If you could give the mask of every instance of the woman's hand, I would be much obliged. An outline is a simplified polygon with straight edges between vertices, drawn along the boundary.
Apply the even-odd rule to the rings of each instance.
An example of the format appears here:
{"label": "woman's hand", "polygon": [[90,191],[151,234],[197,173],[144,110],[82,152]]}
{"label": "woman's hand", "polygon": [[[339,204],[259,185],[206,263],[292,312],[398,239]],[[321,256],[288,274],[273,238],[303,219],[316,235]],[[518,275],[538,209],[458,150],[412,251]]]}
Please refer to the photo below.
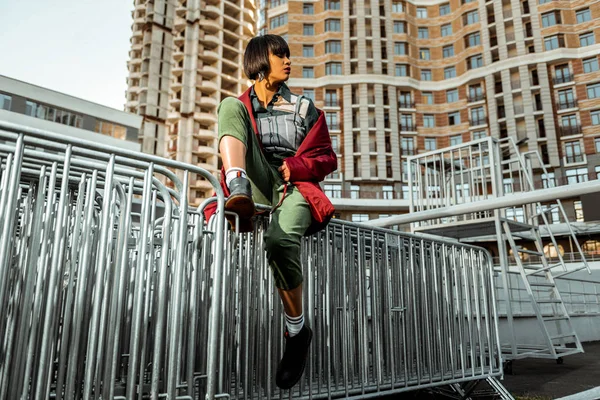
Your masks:
{"label": "woman's hand", "polygon": [[290,176],[291,174],[289,169],[285,161],[284,160],[282,166],[278,168],[278,170],[281,174],[285,182],[289,182]]}

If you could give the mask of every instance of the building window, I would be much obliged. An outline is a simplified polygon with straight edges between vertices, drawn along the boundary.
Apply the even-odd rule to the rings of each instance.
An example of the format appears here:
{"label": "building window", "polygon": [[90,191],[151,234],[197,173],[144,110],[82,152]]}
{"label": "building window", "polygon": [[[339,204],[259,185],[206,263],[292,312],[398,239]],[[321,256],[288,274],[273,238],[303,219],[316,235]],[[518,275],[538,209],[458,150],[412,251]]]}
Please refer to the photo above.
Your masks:
{"label": "building window", "polygon": [[449,125],[457,125],[461,123],[460,118],[460,112],[456,111],[448,114],[448,121]]}
{"label": "building window", "polygon": [[577,23],[582,23],[586,22],[591,21],[591,15],[590,10],[589,8],[585,8],[577,11],[576,14],[577,19]]}
{"label": "building window", "polygon": [[544,41],[545,50],[547,51],[552,50],[559,48],[565,47],[564,42],[564,37],[561,33],[560,35],[555,35],[545,38]]}
{"label": "building window", "polygon": [[581,150],[581,146],[579,141],[574,141],[570,142],[566,142],[564,145],[565,151],[565,157],[566,163],[570,163],[583,162],[584,158]]}
{"label": "building window", "polygon": [[567,178],[567,183],[570,184],[579,183],[588,181],[588,172],[587,168],[575,168],[577,169],[572,169],[564,171]]}
{"label": "building window", "polygon": [[324,6],[325,10],[340,10],[341,8],[341,4],[340,0],[325,0],[325,2]]}
{"label": "building window", "polygon": [[443,47],[443,58],[446,58],[454,56],[454,49],[453,45],[448,45]]}
{"label": "building window", "polygon": [[479,54],[468,58],[468,63],[469,69],[473,69],[482,67],[483,65],[483,58],[481,54]]}
{"label": "building window", "polygon": [[313,45],[303,45],[303,57],[314,57],[314,49]]}
{"label": "building window", "polygon": [[105,135],[114,137],[118,139],[125,140],[126,138],[126,127],[104,121],[97,120],[95,127],[95,132],[101,133]]}
{"label": "building window", "polygon": [[303,78],[314,78],[314,72],[313,67],[303,67]]}
{"label": "building window", "polygon": [[582,207],[582,202],[580,201],[574,201],[574,208],[576,220],[576,222],[584,222],[584,217]]}
{"label": "building window", "polygon": [[432,75],[431,70],[427,69],[423,69],[425,70],[421,70],[421,80],[426,81],[431,81],[432,79]]}
{"label": "building window", "polygon": [[304,89],[303,92],[303,96],[308,98],[312,100],[313,101],[315,101],[315,94],[314,89]]}
{"label": "building window", "polygon": [[276,6],[282,5],[287,3],[287,0],[271,0],[270,5],[271,8],[278,7]]}
{"label": "building window", "polygon": [[454,66],[450,67],[446,67],[444,70],[444,78],[446,79],[450,79],[456,77],[456,70]]}
{"label": "building window", "polygon": [[11,110],[12,98],[11,96],[4,94],[0,93],[0,109],[8,110],[10,111]]}
{"label": "building window", "polygon": [[597,84],[592,84],[587,86],[587,95],[589,99],[600,98],[600,83],[595,83]]}
{"label": "building window", "polygon": [[340,32],[341,30],[341,21],[338,19],[328,19],[326,20],[325,21],[325,32]]}
{"label": "building window", "polygon": [[480,37],[480,33],[478,32],[476,32],[469,35],[468,34],[467,47],[471,47],[476,46],[481,44]]}
{"label": "building window", "polygon": [[426,151],[432,151],[437,149],[437,139],[435,138],[425,138],[424,141],[424,146]]}
{"label": "building window", "polygon": [[595,40],[594,33],[592,32],[587,32],[589,33],[580,34],[579,39],[580,37],[580,46],[582,47],[591,45],[595,44]]}
{"label": "building window", "polygon": [[286,13],[273,17],[270,21],[270,29],[274,29],[287,24],[287,13]]}
{"label": "building window", "polygon": [[482,107],[478,107],[476,108],[472,108],[471,111],[471,124],[474,126],[481,125],[485,124],[485,115],[484,108]]}
{"label": "building window", "polygon": [[330,63],[326,63],[326,75],[341,75],[342,73],[342,63],[340,62],[328,62]]}
{"label": "building window", "polygon": [[[360,187],[357,185],[351,185],[350,190],[350,198],[354,199],[358,199],[360,196]],[[359,166],[360,167],[360,163]],[[360,168],[359,169],[360,172]],[[356,176],[358,176],[357,174]]]}
{"label": "building window", "polygon": [[589,73],[594,72],[599,70],[599,65],[597,56],[592,58],[586,59],[583,60],[583,68],[585,73]]}
{"label": "building window", "polygon": [[328,128],[332,130],[339,130],[338,115],[336,112],[326,112],[325,115]]}
{"label": "building window", "polygon": [[332,135],[330,136],[331,138],[332,148],[335,153],[339,153],[339,139],[338,135]]}
{"label": "building window", "polygon": [[465,26],[479,22],[479,15],[477,10],[473,10],[463,15],[463,21]]}
{"label": "building window", "polygon": [[407,55],[407,44],[404,42],[395,42],[394,45],[394,53],[397,55]]}
{"label": "building window", "polygon": [[393,30],[394,28],[394,33],[398,34],[402,34],[406,33],[406,23],[402,21],[394,21]]}
{"label": "building window", "polygon": [[341,52],[341,41],[337,40],[331,40],[325,42],[325,53],[330,54],[340,54]]}
{"label": "building window", "polygon": [[439,12],[440,16],[442,16],[450,14],[451,11],[450,4],[446,3],[439,6]]}
{"label": "building window", "polygon": [[462,144],[462,135],[456,135],[450,137],[450,145],[452,146]]}
{"label": "building window", "polygon": [[600,110],[595,110],[590,112],[591,119],[592,123],[592,125],[600,125]]}
{"label": "building window", "polygon": [[426,128],[431,128],[435,127],[435,120],[434,115],[424,115],[423,120],[423,126]]}
{"label": "building window", "polygon": [[313,15],[314,13],[314,5],[312,4],[303,4],[303,14],[308,15]]}
{"label": "building window", "polygon": [[398,76],[409,76],[408,71],[408,65],[404,64],[396,64],[395,67],[395,75]]}
{"label": "building window", "polygon": [[382,186],[382,189],[383,199],[387,199],[389,200],[393,199],[393,186],[391,186],[385,185],[387,186]]}
{"label": "building window", "polygon": [[419,58],[422,60],[430,60],[430,50],[427,48],[422,48],[420,49],[419,50]]}
{"label": "building window", "polygon": [[441,26],[441,36],[444,37],[452,35],[453,31],[452,29],[452,25],[450,23]]}
{"label": "building window", "polygon": [[[83,116],[72,112],[48,106],[31,101],[26,101],[26,115],[45,120],[71,126],[78,128],[82,128],[83,124]],[[119,135],[123,134],[124,126],[122,130],[118,129]],[[108,133],[110,128],[107,125],[105,129]],[[114,132],[111,129],[110,132]],[[96,131],[101,133],[101,131]]]}
{"label": "building window", "polygon": [[352,222],[365,222],[369,220],[369,215],[367,214],[352,214]]}
{"label": "building window", "polygon": [[542,27],[548,27],[556,25],[561,23],[560,12],[558,11],[554,11],[542,14]]}
{"label": "building window", "polygon": [[427,27],[422,27],[418,28],[418,38],[421,39],[428,39],[429,37],[429,31]]}
{"label": "building window", "polygon": [[404,155],[413,155],[415,154],[414,147],[414,141],[412,137],[401,137],[401,154]]}
{"label": "building window", "polygon": [[326,90],[325,93],[325,106],[330,107],[339,107],[337,91],[334,89],[332,90]]}
{"label": "building window", "polygon": [[477,140],[480,139],[488,137],[486,131],[476,131],[472,133],[473,139],[473,140]]}
{"label": "building window", "polygon": [[546,174],[541,174],[541,176],[542,184],[543,188],[550,188],[555,187],[555,177],[554,172],[550,172]]}
{"label": "building window", "polygon": [[422,98],[423,104],[434,104],[434,100],[433,93],[429,92],[423,92],[422,94]]}
{"label": "building window", "polygon": [[306,36],[313,36],[314,34],[314,25],[312,24],[304,24],[303,27],[303,35]]}
{"label": "building window", "polygon": [[470,86],[469,87],[469,101],[472,102],[483,100],[484,97],[481,85],[472,85]]}
{"label": "building window", "polygon": [[392,12],[395,13],[403,13],[405,9],[404,7],[404,3],[401,1],[393,1],[392,4]]}
{"label": "building window", "polygon": [[341,185],[337,184],[324,184],[324,191],[326,195],[330,198],[341,198],[342,196]]}
{"label": "building window", "polygon": [[459,100],[458,89],[454,89],[450,90],[447,90],[446,93],[447,103],[450,103],[455,102]]}
{"label": "building window", "polygon": [[417,7],[417,18],[428,18],[427,8],[425,7]]}
{"label": "building window", "polygon": [[414,129],[413,118],[411,114],[401,114],[400,119],[400,123],[401,127],[400,128],[401,131],[413,131]]}

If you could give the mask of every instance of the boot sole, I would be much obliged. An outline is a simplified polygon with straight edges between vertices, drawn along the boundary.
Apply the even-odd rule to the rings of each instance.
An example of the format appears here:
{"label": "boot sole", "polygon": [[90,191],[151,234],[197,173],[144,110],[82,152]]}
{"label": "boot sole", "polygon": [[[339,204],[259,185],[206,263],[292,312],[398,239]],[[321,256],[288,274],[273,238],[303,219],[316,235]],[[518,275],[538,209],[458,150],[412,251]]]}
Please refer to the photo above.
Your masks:
{"label": "boot sole", "polygon": [[247,196],[243,195],[236,195],[229,197],[225,203],[225,210],[228,211],[235,212],[242,219],[249,219],[253,217],[255,213],[255,206],[251,198]]}
{"label": "boot sole", "polygon": [[281,386],[279,382],[276,382],[277,386],[281,389],[286,390],[288,390],[294,387],[299,381],[302,377],[305,370],[306,364],[308,357],[310,345],[312,341],[312,338],[313,334],[312,330],[309,330],[309,333],[307,349],[306,354],[303,360],[302,368],[299,374],[291,383],[291,384],[286,385],[282,385]]}

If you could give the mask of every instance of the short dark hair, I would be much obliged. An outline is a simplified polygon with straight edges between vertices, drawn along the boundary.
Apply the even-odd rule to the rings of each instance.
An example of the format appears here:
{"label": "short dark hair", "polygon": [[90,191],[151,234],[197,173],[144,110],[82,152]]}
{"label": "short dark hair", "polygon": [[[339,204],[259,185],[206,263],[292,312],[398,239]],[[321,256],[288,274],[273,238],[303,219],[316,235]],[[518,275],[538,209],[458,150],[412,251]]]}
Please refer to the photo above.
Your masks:
{"label": "short dark hair", "polygon": [[260,71],[266,75],[270,70],[269,55],[271,53],[280,56],[290,56],[290,51],[287,42],[280,35],[266,34],[264,35],[255,37],[251,39],[246,48],[244,55],[243,65],[245,74],[249,79],[256,80]]}

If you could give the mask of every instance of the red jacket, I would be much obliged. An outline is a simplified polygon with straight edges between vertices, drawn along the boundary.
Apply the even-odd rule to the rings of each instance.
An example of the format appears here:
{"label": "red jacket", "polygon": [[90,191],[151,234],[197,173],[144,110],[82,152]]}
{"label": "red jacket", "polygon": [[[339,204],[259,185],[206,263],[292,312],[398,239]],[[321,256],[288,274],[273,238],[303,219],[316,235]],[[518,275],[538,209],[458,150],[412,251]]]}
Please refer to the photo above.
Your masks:
{"label": "red jacket", "polygon": [[[312,222],[304,236],[313,234],[324,228],[332,217],[335,210],[331,202],[318,184],[329,174],[337,169],[337,157],[332,147],[330,137],[323,112],[318,109],[319,117],[309,132],[293,157],[286,158],[285,161],[290,171],[290,182],[295,185],[308,203],[312,216]],[[250,97],[250,88],[238,98],[246,107],[253,125],[254,133],[259,135]],[[207,222],[214,213],[217,203],[213,203],[205,209],[205,215]],[[225,196],[229,196],[229,191],[225,183],[225,172],[221,170],[221,183]]]}

